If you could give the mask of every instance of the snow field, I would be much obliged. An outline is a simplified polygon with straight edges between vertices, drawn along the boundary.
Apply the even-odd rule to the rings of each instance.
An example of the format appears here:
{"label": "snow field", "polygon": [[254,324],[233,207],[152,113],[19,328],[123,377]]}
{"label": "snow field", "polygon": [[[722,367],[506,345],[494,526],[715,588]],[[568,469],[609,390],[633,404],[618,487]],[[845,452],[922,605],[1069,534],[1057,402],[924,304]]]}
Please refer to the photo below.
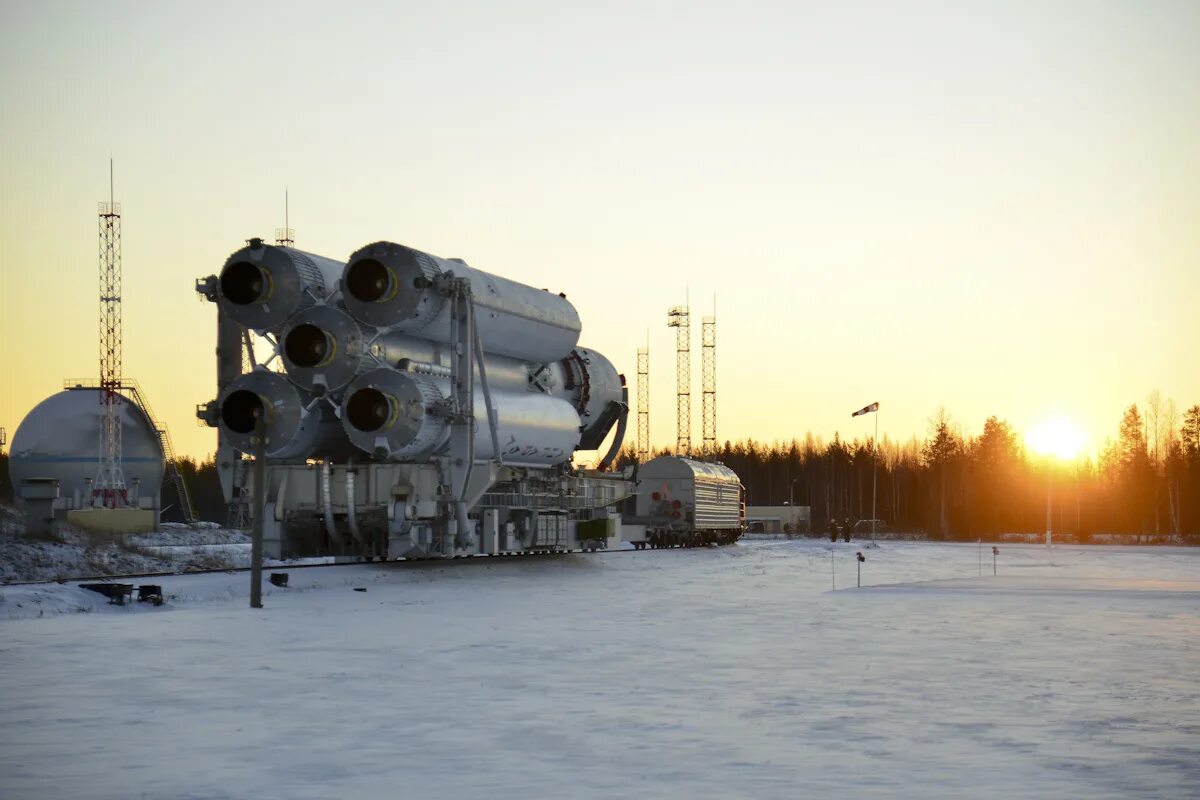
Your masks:
{"label": "snow field", "polygon": [[[245,573],[162,577],[167,606],[118,608],[72,585],[5,586],[0,593],[0,797],[397,798],[1190,797],[1200,793],[1200,690],[1195,639],[1200,632],[1200,552],[1171,548],[1001,547],[999,578],[992,578],[989,547],[980,578],[976,546],[922,543],[838,544],[834,553],[839,591],[830,592],[830,544],[799,540],[744,543],[728,548],[290,570],[289,588],[265,587],[265,610],[249,610]],[[864,590],[854,590],[854,552],[865,553]]]}

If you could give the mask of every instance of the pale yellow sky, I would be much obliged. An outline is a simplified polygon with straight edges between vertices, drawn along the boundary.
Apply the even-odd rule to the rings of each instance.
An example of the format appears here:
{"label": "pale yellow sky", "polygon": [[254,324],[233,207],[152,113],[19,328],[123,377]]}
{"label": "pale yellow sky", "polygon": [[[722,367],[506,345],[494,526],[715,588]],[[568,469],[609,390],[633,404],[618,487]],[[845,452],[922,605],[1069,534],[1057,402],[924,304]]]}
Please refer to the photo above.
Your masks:
{"label": "pale yellow sky", "polygon": [[0,6],[0,342],[0,424],[12,432],[27,411],[69,377],[97,374],[96,201],[107,196],[107,157],[117,160],[117,199],[124,205],[125,373],[140,380],[182,452],[201,456],[214,448],[215,433],[194,422],[194,406],[214,396],[213,307],[194,298],[192,280],[215,271],[242,240],[281,227],[286,184],[299,247],[340,259],[367,242],[388,238],[569,296],[584,319],[583,344],[606,353],[633,382],[635,349],[649,338],[652,362],[652,429],[657,446],[674,442],[674,340],[664,314],[690,291],[695,314],[693,436],[700,439],[698,319],[718,297],[719,438],[868,435],[872,420],[848,415],[871,400],[882,402],[881,430],[898,439],[925,433],[928,418],[942,405],[972,434],[993,413],[1024,429],[1049,416],[1069,416],[1096,443],[1115,432],[1122,409],[1156,387],[1182,407],[1200,402],[1200,148],[1200,5],[1191,2],[921,3],[471,3],[358,5],[330,14],[328,3],[5,3]]}

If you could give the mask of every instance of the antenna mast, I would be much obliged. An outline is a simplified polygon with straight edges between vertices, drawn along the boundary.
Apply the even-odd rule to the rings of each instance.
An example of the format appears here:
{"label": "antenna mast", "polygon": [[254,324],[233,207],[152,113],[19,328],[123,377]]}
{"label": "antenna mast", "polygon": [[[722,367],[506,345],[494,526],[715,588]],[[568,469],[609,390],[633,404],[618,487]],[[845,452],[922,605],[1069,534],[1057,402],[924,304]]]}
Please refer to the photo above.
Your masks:
{"label": "antenna mast", "polygon": [[644,463],[648,460],[649,452],[649,350],[648,346],[637,350],[637,448],[636,453],[639,463]]}
{"label": "antenna mast", "polygon": [[676,327],[677,357],[677,433],[676,456],[691,456],[690,421],[690,311],[688,305],[672,307],[668,313],[668,327]]}
{"label": "antenna mast", "polygon": [[275,243],[277,246],[290,247],[294,247],[294,229],[290,228],[289,209],[289,195],[288,190],[285,186],[285,227],[275,229]]}
{"label": "antenna mast", "polygon": [[717,451],[716,421],[716,365],[715,300],[714,303],[714,315],[702,317],[702,444],[704,453],[710,457]]}
{"label": "antenna mast", "polygon": [[99,467],[92,491],[92,505],[116,508],[128,504],[128,495],[123,473],[122,456],[122,427],[121,422],[122,400],[119,391],[122,387],[122,271],[120,206],[114,199],[113,161],[110,157],[110,201],[98,203],[99,216],[100,384],[100,402],[103,408],[99,447]]}

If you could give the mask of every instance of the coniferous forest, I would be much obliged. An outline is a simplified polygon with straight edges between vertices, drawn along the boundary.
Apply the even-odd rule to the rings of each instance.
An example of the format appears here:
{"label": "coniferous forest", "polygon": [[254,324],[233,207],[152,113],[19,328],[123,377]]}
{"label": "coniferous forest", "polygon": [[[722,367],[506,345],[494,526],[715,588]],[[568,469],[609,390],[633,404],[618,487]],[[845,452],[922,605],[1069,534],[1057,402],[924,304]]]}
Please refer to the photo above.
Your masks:
{"label": "coniferous forest", "polygon": [[[1040,533],[1046,531],[1047,493],[1051,495],[1055,536],[1085,542],[1097,533],[1137,534],[1149,542],[1173,536],[1200,543],[1200,404],[1179,415],[1172,404],[1153,393],[1145,405],[1130,405],[1096,458],[1084,457],[1067,464],[1027,451],[1019,434],[1000,418],[988,417],[979,436],[964,436],[955,421],[942,410],[932,419],[926,436],[899,443],[882,436],[878,446],[876,514],[881,530],[922,532],[933,538],[972,540],[1008,533]],[[822,532],[829,519],[871,519],[872,489],[872,448],[870,439],[845,440],[836,435],[827,441],[809,434],[802,439],[767,444],[750,440],[726,443],[710,456],[732,468],[742,478],[748,505],[810,505],[814,532]],[[626,448],[621,463],[630,463],[634,454]]]}

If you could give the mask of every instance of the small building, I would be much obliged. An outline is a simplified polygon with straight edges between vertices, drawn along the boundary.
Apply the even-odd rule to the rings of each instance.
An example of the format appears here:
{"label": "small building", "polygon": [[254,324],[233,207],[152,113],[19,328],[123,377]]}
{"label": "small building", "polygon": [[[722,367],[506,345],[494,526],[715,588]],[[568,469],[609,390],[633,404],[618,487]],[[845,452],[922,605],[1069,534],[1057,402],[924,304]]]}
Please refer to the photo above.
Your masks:
{"label": "small building", "polygon": [[798,506],[784,505],[782,506],[747,506],[745,520],[747,532],[774,533],[797,533],[804,534],[811,533],[811,508],[807,506]]}

